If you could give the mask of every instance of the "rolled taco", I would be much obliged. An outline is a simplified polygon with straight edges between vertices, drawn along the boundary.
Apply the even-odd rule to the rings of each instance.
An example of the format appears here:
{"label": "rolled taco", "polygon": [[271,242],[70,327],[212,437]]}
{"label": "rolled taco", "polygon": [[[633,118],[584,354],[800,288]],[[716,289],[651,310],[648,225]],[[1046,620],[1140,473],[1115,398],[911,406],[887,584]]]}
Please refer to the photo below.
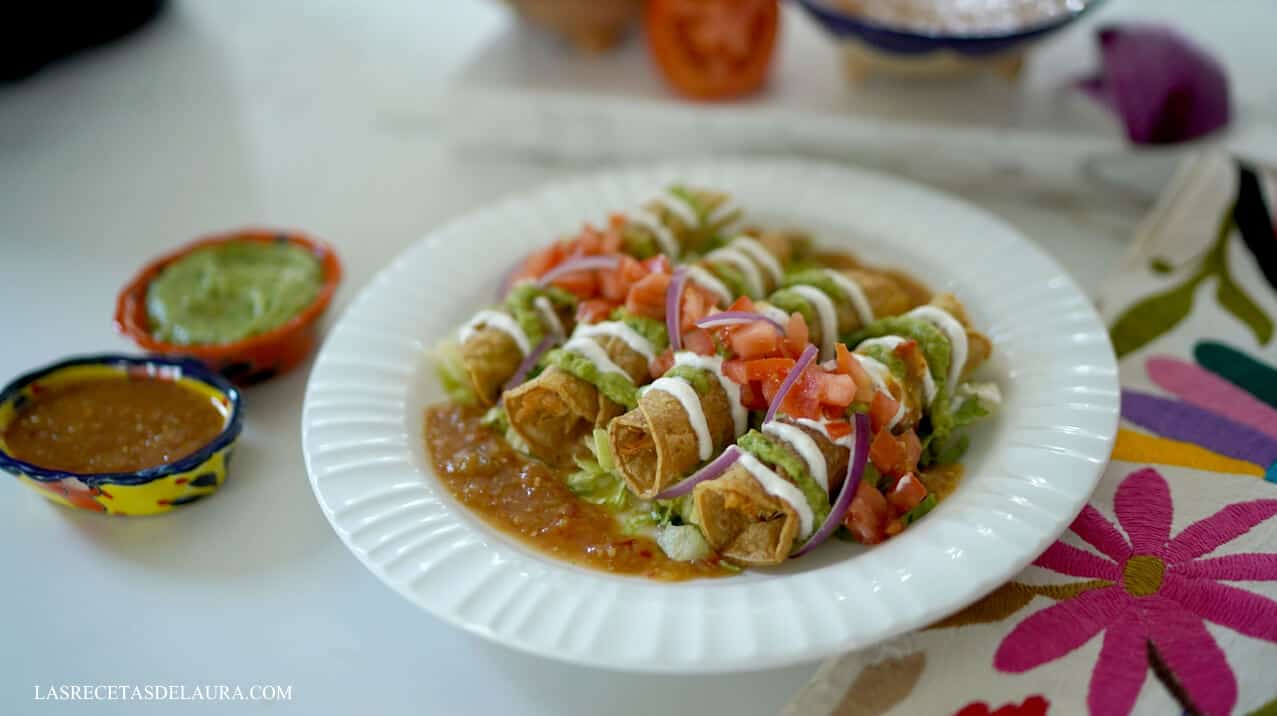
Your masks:
{"label": "rolled taco", "polygon": [[648,381],[650,362],[664,346],[664,330],[652,322],[618,320],[580,326],[562,347],[553,350],[545,357],[546,369],[540,375],[505,393],[503,398],[510,426],[526,443],[533,455],[549,463],[565,463],[580,447],[581,438],[638,403],[638,387]]}
{"label": "rolled taco", "polygon": [[681,351],[674,354],[674,366],[659,379],[641,391],[637,407],[609,423],[608,434],[613,458],[630,491],[644,499],[651,498],[721,452],[746,430],[747,411],[740,401],[740,388],[722,373],[722,358]]}
{"label": "rolled taco", "polygon": [[991,354],[992,345],[988,338],[971,327],[967,311],[953,294],[939,294],[925,305],[913,309],[901,315],[879,319],[851,336],[849,342],[855,346],[854,352],[867,370],[901,406],[889,427],[896,432],[916,427],[926,418],[933,432],[947,435],[953,427],[953,414],[962,401],[955,401],[955,396],[970,392],[962,384]]}
{"label": "rolled taco", "polygon": [[830,493],[838,489],[847,467],[849,452],[846,441],[833,441],[817,422],[778,419],[742,436],[738,444],[743,452],[741,459],[720,477],[699,484],[693,491],[694,518],[712,549],[733,563],[745,566],[768,566],[782,563],[800,542],[808,537],[823,523],[830,511]]}
{"label": "rolled taco", "polygon": [[576,300],[571,294],[553,287],[539,287],[532,284],[521,284],[513,289],[504,304],[499,307],[480,311],[459,330],[457,351],[443,353],[440,361],[452,363],[440,368],[456,392],[467,393],[482,406],[490,406],[495,402],[506,382],[513,376],[524,359],[547,337],[557,341],[571,328]]}
{"label": "rolled taco", "polygon": [[701,253],[712,248],[721,234],[727,232],[744,215],[728,194],[708,189],[674,185],[649,200],[639,210],[627,213],[621,231],[625,252],[640,259],[663,253],[675,261],[688,254]]}
{"label": "rolled taco", "polygon": [[915,287],[901,280],[897,272],[864,267],[841,270],[818,268],[795,272],[785,277],[782,288],[769,296],[768,302],[788,313],[797,312],[803,315],[811,331],[811,341],[820,348],[820,360],[827,360],[833,357],[834,346],[839,337],[868,325],[883,316],[895,316],[917,306],[918,293]]}

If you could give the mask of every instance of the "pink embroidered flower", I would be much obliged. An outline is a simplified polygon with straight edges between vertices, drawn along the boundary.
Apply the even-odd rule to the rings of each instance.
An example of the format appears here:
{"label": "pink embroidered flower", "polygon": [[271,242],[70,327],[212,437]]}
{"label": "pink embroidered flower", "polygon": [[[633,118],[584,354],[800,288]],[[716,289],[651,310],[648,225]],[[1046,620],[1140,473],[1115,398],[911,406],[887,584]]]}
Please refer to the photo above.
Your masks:
{"label": "pink embroidered flower", "polygon": [[1087,694],[1091,714],[1124,716],[1133,710],[1153,656],[1173,674],[1185,697],[1197,711],[1208,714],[1228,714],[1237,701],[1237,682],[1225,656],[1204,625],[1207,620],[1252,637],[1277,643],[1277,602],[1220,581],[1277,580],[1277,554],[1240,554],[1202,558],[1277,513],[1277,499],[1234,503],[1170,536],[1173,510],[1168,483],[1156,470],[1148,468],[1129,474],[1117,489],[1113,509],[1126,536],[1089,504],[1069,528],[1108,559],[1058,541],[1034,562],[1058,573],[1113,583],[1040,610],[1019,623],[1002,641],[993,659],[998,671],[1021,673],[1065,656],[1104,631],[1103,641]]}

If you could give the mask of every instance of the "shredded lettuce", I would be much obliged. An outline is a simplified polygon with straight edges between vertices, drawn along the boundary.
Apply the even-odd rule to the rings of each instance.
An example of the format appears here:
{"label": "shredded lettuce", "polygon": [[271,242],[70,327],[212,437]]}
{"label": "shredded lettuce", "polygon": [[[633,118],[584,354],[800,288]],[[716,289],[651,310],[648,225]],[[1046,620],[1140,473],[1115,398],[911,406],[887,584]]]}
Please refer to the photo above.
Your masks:
{"label": "shredded lettuce", "polygon": [[451,339],[440,342],[431,354],[437,376],[450,401],[464,405],[475,405],[478,401],[463,361],[459,344]]}
{"label": "shredded lettuce", "polygon": [[497,404],[488,410],[481,419],[481,423],[485,426],[504,435],[510,430],[510,426],[507,414],[502,404]]}
{"label": "shredded lettuce", "polygon": [[669,525],[660,530],[656,539],[657,543],[669,558],[678,561],[693,561],[709,557],[712,552],[700,529],[693,525]]}
{"label": "shredded lettuce", "polygon": [[595,428],[592,434],[593,442],[592,449],[599,466],[603,470],[609,472],[615,472],[616,468],[616,464],[611,449],[606,429],[602,428]]}
{"label": "shredded lettuce", "polygon": [[566,484],[576,495],[587,502],[604,506],[617,511],[626,510],[630,505],[630,494],[623,480],[612,471],[602,468],[596,460],[579,456],[575,461],[578,469],[566,477]]}

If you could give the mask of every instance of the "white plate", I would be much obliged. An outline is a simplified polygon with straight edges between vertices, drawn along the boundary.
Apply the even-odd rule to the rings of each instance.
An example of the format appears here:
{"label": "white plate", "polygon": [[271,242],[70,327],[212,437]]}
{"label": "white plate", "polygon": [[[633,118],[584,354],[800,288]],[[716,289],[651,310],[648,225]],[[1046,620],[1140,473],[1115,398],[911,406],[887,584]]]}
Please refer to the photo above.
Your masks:
{"label": "white plate", "polygon": [[[1085,503],[1110,454],[1118,419],[1117,370],[1107,333],[1089,301],[1058,265],[1002,221],[956,200],[886,176],[825,165],[783,161],[716,161],[589,176],[504,201],[434,231],[402,254],[364,289],[331,333],[310,376],[302,420],[303,448],[313,491],[334,529],[355,555],[385,583],[438,618],[513,648],[566,661],[621,670],[680,673],[737,671],[779,666],[865,646],[935,621],[970,603],[1014,575],[1054,540]],[[462,507],[433,476],[421,439],[424,406],[444,399],[424,352],[491,299],[500,276],[517,256],[610,211],[635,207],[674,181],[729,190],[753,221],[810,228],[825,246],[850,248],[869,260],[905,267],[937,289],[957,292],[996,347],[986,373],[1001,384],[1007,400],[999,416],[973,429],[966,477],[952,497],[899,537],[867,550],[835,541],[777,570],[751,571],[732,578],[669,584],[613,576],[544,557],[482,523]]]}

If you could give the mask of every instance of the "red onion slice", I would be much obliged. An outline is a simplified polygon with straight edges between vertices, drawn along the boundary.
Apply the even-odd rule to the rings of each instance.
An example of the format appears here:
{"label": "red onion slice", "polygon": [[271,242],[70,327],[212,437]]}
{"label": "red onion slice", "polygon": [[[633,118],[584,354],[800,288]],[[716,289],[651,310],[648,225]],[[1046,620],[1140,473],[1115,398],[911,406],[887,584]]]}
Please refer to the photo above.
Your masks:
{"label": "red onion slice", "polygon": [[828,516],[821,526],[806,543],[795,552],[792,557],[800,557],[826,540],[840,525],[848,511],[863,476],[868,459],[870,423],[867,414],[857,413],[854,418],[855,428],[855,441],[850,458],[846,477]]}
{"label": "red onion slice", "polygon": [[697,328],[712,328],[733,325],[738,325],[761,321],[771,325],[783,335],[786,331],[785,327],[775,320],[760,313],[744,311],[726,311],[713,314],[697,322]]}
{"label": "red onion slice", "polygon": [[1080,82],[1080,88],[1115,112],[1124,123],[1130,141],[1141,144],[1163,144],[1190,140],[1210,133],[1228,124],[1231,117],[1230,89],[1227,75],[1220,63],[1201,48],[1171,28],[1157,25],[1124,24],[1100,28],[1098,35],[1101,53],[1101,69],[1097,74]]}
{"label": "red onion slice", "polygon": [[515,373],[503,387],[503,391],[508,391],[522,384],[530,370],[534,367],[542,355],[555,345],[556,341],[553,336],[545,336],[523,359],[517,368]]}
{"label": "red onion slice", "polygon": [[656,495],[654,499],[661,500],[667,500],[677,498],[690,493],[695,486],[701,482],[719,477],[739,459],[741,453],[739,446],[731,445],[717,458],[686,479]]}
{"label": "red onion slice", "polygon": [[804,350],[793,367],[780,386],[769,407],[763,422],[770,422],[774,417],[786,396],[804,370],[811,365],[816,357],[818,350],[815,345],[809,344]]}
{"label": "red onion slice", "polygon": [[570,259],[560,264],[547,272],[538,279],[538,285],[547,286],[560,277],[570,274],[590,270],[607,270],[616,269],[620,263],[620,257],[616,255],[602,255],[598,256],[590,256]]}
{"label": "red onion slice", "polygon": [[666,292],[665,309],[665,317],[670,346],[676,352],[682,349],[681,338],[681,322],[680,317],[681,299],[686,286],[687,278],[686,268],[680,266],[674,270]]}

